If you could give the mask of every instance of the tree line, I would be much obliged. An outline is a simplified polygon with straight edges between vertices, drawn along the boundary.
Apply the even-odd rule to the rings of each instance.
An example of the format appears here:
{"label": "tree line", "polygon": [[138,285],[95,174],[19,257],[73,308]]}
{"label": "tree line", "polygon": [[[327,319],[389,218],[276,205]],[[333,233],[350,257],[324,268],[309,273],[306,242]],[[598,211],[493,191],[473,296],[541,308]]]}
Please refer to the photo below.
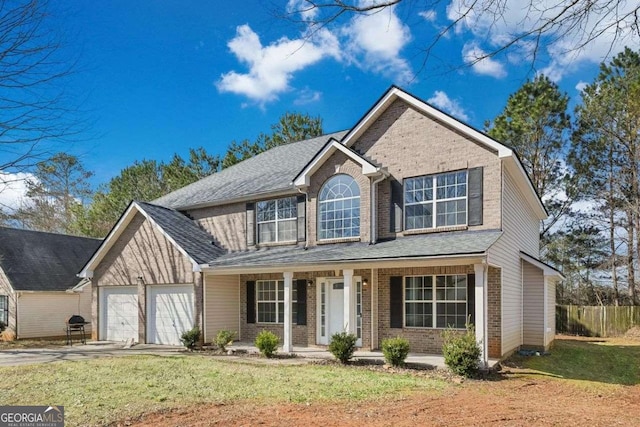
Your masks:
{"label": "tree line", "polygon": [[121,170],[119,174],[93,192],[88,181],[93,175],[92,171],[87,170],[78,157],[65,153],[59,153],[44,161],[36,164],[31,177],[26,182],[27,189],[26,196],[15,211],[4,214],[0,220],[5,224],[29,229],[104,238],[132,200],[150,201],[232,166],[241,161],[276,146],[321,135],[323,131],[321,118],[299,113],[285,113],[271,128],[270,133],[261,133],[254,140],[232,141],[224,155],[213,155],[202,147],[190,149],[187,159],[175,153],[168,162],[144,159]]}
{"label": "tree line", "polygon": [[[509,97],[502,112],[492,120],[485,123],[485,132],[517,152],[549,214],[540,229],[542,259],[560,269],[566,278],[558,288],[558,302],[564,304],[638,304],[637,274],[640,257],[640,53],[627,48],[609,62],[601,64],[599,74],[585,86],[573,112],[569,111],[570,97],[547,77],[541,74],[526,82]],[[26,228],[101,237],[105,237],[131,199],[149,201],[224,169],[274,146],[323,134],[321,118],[289,112],[273,125],[269,134],[260,134],[255,140],[233,141],[223,156],[210,154],[203,148],[190,149],[186,159],[176,154],[170,161],[141,160],[124,169],[115,177],[92,192],[86,180],[92,176],[75,156],[61,153],[37,165],[33,179],[28,184],[27,199],[21,208],[4,220]]]}

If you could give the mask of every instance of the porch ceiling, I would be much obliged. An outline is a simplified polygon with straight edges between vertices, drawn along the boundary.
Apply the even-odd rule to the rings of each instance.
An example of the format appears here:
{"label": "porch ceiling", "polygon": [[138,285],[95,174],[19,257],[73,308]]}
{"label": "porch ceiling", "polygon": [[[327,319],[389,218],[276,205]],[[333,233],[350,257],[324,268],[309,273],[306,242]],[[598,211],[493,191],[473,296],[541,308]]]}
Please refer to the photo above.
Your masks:
{"label": "porch ceiling", "polygon": [[498,230],[472,232],[466,231],[408,236],[375,244],[357,242],[349,243],[323,244],[305,249],[303,246],[271,247],[248,251],[225,254],[207,265],[214,271],[219,270],[230,271],[236,269],[243,270],[258,268],[279,268],[284,269],[302,265],[314,265],[325,266],[329,264],[387,262],[398,260],[423,260],[427,258],[465,258],[482,256],[488,249],[503,234]]}

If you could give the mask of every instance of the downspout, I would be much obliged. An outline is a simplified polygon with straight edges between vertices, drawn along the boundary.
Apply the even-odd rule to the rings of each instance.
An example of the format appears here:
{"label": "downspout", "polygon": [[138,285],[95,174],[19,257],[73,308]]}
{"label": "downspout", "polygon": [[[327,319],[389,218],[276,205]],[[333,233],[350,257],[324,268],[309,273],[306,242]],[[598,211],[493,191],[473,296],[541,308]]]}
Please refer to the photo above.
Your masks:
{"label": "downspout", "polygon": [[298,192],[305,195],[305,241],[304,250],[307,250],[308,248],[309,239],[308,224],[307,211],[308,213],[307,206],[308,198],[308,194],[307,192],[302,190],[302,188],[298,188]]}
{"label": "downspout", "polygon": [[370,206],[371,212],[371,217],[370,244],[375,244],[377,241],[377,205],[376,201],[377,189],[377,184],[387,178],[389,174],[385,171],[381,169],[378,170],[381,174],[379,178],[373,180],[371,186]]}

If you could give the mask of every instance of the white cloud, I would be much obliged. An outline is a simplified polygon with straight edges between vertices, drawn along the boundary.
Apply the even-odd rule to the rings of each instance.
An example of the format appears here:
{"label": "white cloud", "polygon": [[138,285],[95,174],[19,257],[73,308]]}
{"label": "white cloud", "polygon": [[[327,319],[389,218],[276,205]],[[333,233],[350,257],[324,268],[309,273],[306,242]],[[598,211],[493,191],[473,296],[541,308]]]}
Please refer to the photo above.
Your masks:
{"label": "white cloud", "polygon": [[583,81],[579,81],[576,85],[575,88],[578,92],[582,92],[588,85],[589,84]]}
{"label": "white cloud", "polygon": [[464,121],[468,121],[469,117],[464,110],[460,105],[458,101],[450,99],[446,93],[442,91],[435,91],[432,97],[427,100],[427,102],[440,109],[450,114],[460,120]]}
{"label": "white cloud", "polygon": [[232,71],[223,74],[216,85],[220,92],[229,92],[243,95],[260,104],[277,99],[278,95],[290,89],[289,82],[293,77],[294,73],[318,62],[327,57],[340,58],[340,52],[338,40],[327,31],[320,31],[311,39],[302,38],[293,40],[283,37],[267,46],[263,46],[257,34],[247,25],[243,25],[236,28],[236,36],[228,42],[228,47],[239,61],[247,65],[249,69],[247,73]]}
{"label": "white cloud", "polygon": [[[629,13],[637,7],[636,2],[612,2],[606,3],[597,0],[589,12],[589,19],[580,26],[568,27],[554,27],[554,32],[543,37],[538,53],[538,57],[548,61],[548,65],[541,71],[556,82],[585,62],[599,63],[621,50],[625,44],[635,41],[632,23],[634,15]],[[529,0],[507,0],[503,2],[477,2],[473,0],[452,0],[447,7],[447,16],[449,20],[458,22],[454,30],[458,34],[468,33],[475,43],[485,43],[493,49],[501,46],[516,35],[525,34],[543,23],[547,23],[564,8],[568,8],[567,16],[587,3],[568,0],[541,0],[533,2]],[[526,38],[509,49],[510,62],[529,61],[533,59],[531,48],[534,36]],[[575,46],[585,42],[589,34],[598,34],[597,38],[575,51]],[[627,21],[620,26],[614,25],[615,19],[626,15]]]}
{"label": "white cloud", "polygon": [[492,58],[483,58],[487,53],[480,48],[474,43],[468,43],[464,45],[462,52],[463,59],[466,64],[470,65],[475,72],[482,75],[486,75],[497,78],[504,78],[507,74],[503,64]]}
{"label": "white cloud", "polygon": [[304,21],[310,21],[316,18],[319,12],[319,8],[314,6],[308,2],[304,0],[289,0],[286,9],[288,13],[293,14],[298,13]]}
{"label": "white cloud", "polygon": [[434,10],[425,10],[427,11],[422,11],[417,14],[427,21],[432,23],[436,21],[437,17],[437,12]]}
{"label": "white cloud", "polygon": [[294,105],[304,105],[316,102],[320,100],[323,94],[319,91],[312,90],[306,87],[299,91],[297,98],[293,101]]}
{"label": "white cloud", "polygon": [[23,202],[26,198],[27,189],[26,180],[29,179],[35,179],[33,175],[28,173],[14,173],[0,172],[0,209],[6,212],[17,209]]}
{"label": "white cloud", "polygon": [[401,55],[401,51],[411,40],[411,33],[409,27],[403,24],[395,12],[395,7],[389,7],[385,9],[369,15],[357,15],[352,18],[349,24],[344,27],[342,33],[346,38],[346,51],[350,55],[350,59],[363,69],[372,71],[386,76],[401,84],[405,84],[413,80],[414,76],[409,63]]}

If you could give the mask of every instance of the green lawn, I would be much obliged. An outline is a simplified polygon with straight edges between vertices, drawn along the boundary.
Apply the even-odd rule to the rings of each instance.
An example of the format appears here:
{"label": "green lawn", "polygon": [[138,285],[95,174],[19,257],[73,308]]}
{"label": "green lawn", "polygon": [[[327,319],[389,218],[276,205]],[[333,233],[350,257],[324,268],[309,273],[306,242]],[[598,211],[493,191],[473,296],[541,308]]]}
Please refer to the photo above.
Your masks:
{"label": "green lawn", "polygon": [[290,366],[272,365],[257,365],[231,362],[204,356],[183,355],[173,357],[141,356],[101,359],[84,362],[69,362],[6,368],[0,368],[0,394],[3,405],[64,405],[68,426],[101,424],[160,409],[206,402],[226,402],[238,400],[310,402],[333,400],[359,400],[379,397],[392,393],[408,393],[412,391],[442,390],[446,383],[426,378],[335,366],[305,365]]}
{"label": "green lawn", "polygon": [[626,341],[619,339],[601,339],[596,338],[588,340],[557,339],[549,356],[537,356],[527,357],[513,356],[510,361],[526,369],[530,369],[542,374],[568,379],[623,385],[635,385],[640,384],[640,342]]}

